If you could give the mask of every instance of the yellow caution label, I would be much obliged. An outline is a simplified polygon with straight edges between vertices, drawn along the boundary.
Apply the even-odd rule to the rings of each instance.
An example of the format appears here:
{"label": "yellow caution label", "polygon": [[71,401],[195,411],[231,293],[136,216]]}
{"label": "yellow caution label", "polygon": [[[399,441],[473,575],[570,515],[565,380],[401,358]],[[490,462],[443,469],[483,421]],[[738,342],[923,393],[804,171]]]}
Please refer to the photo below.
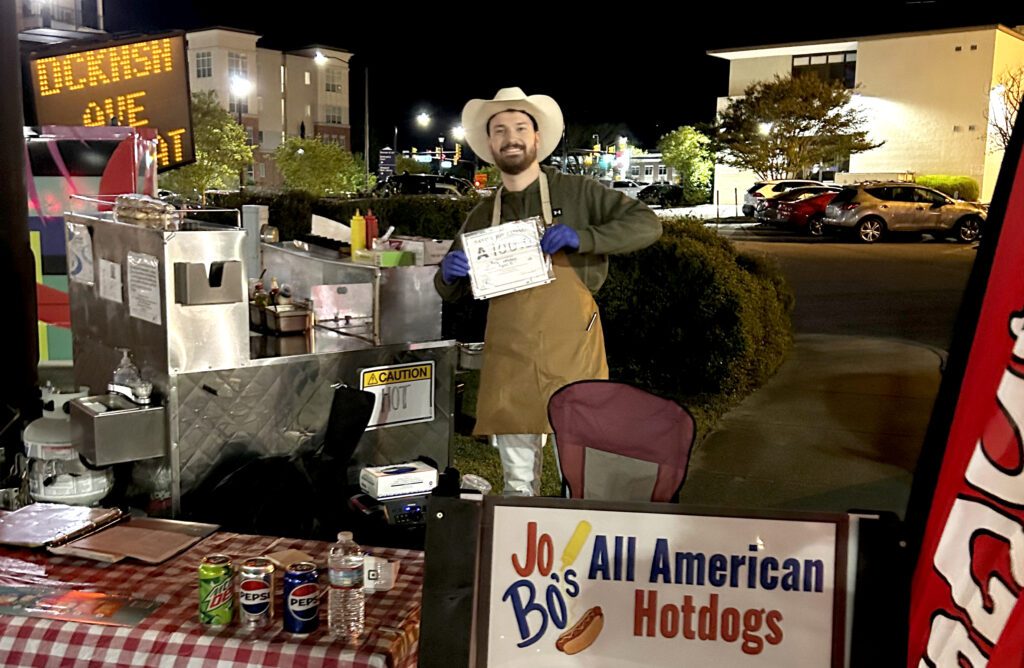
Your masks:
{"label": "yellow caution label", "polygon": [[362,388],[366,388],[420,380],[428,380],[432,378],[432,364],[427,363],[386,369],[378,369],[371,371],[364,371],[362,375]]}

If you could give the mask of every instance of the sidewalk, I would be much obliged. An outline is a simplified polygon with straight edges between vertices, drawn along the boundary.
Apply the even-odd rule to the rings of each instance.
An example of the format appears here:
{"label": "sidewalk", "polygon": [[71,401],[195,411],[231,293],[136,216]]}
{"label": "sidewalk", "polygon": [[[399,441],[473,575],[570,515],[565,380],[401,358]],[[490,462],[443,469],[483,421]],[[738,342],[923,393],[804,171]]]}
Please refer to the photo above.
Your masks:
{"label": "sidewalk", "polygon": [[692,452],[688,476],[681,493],[680,503],[736,508],[842,511],[853,509],[890,510],[903,517],[912,477],[939,384],[944,352],[908,341],[825,335],[798,335],[790,354],[774,378],[722,417],[716,429]]}

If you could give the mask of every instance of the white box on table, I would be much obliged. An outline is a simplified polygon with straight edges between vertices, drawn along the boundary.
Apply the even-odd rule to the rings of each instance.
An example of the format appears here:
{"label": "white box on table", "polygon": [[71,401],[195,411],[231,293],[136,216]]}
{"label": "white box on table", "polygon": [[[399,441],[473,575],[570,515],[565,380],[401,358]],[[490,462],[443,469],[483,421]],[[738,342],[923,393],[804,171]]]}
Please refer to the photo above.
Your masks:
{"label": "white box on table", "polygon": [[362,470],[359,481],[361,489],[376,500],[411,495],[429,494],[437,485],[438,474],[436,469],[422,462],[409,462],[411,463],[376,467],[367,467]]}

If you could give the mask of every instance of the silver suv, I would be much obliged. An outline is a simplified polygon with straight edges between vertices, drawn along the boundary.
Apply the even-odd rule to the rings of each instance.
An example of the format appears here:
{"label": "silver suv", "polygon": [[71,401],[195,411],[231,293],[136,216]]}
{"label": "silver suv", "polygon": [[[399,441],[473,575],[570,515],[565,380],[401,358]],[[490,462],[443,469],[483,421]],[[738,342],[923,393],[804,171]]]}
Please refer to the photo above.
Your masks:
{"label": "silver suv", "polygon": [[852,230],[863,243],[874,243],[890,232],[926,232],[938,238],[951,236],[965,244],[979,239],[987,211],[980,204],[953,199],[934,189],[901,182],[879,182],[847,186],[826,206],[824,225]]}

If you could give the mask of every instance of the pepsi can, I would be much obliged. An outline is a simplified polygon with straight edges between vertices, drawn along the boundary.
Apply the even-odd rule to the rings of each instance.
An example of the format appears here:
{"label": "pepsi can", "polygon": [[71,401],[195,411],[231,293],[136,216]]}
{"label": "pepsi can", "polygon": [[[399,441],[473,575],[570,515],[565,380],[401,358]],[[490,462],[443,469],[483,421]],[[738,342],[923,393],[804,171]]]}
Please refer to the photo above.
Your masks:
{"label": "pepsi can", "polygon": [[274,564],[267,558],[250,558],[243,562],[239,572],[238,598],[240,611],[240,619],[244,627],[251,629],[257,629],[269,626],[273,618],[273,582]]}
{"label": "pepsi can", "polygon": [[320,591],[316,564],[310,562],[297,562],[289,566],[284,577],[284,602],[283,629],[294,634],[305,635],[311,633],[317,629],[319,622],[319,605]]}

